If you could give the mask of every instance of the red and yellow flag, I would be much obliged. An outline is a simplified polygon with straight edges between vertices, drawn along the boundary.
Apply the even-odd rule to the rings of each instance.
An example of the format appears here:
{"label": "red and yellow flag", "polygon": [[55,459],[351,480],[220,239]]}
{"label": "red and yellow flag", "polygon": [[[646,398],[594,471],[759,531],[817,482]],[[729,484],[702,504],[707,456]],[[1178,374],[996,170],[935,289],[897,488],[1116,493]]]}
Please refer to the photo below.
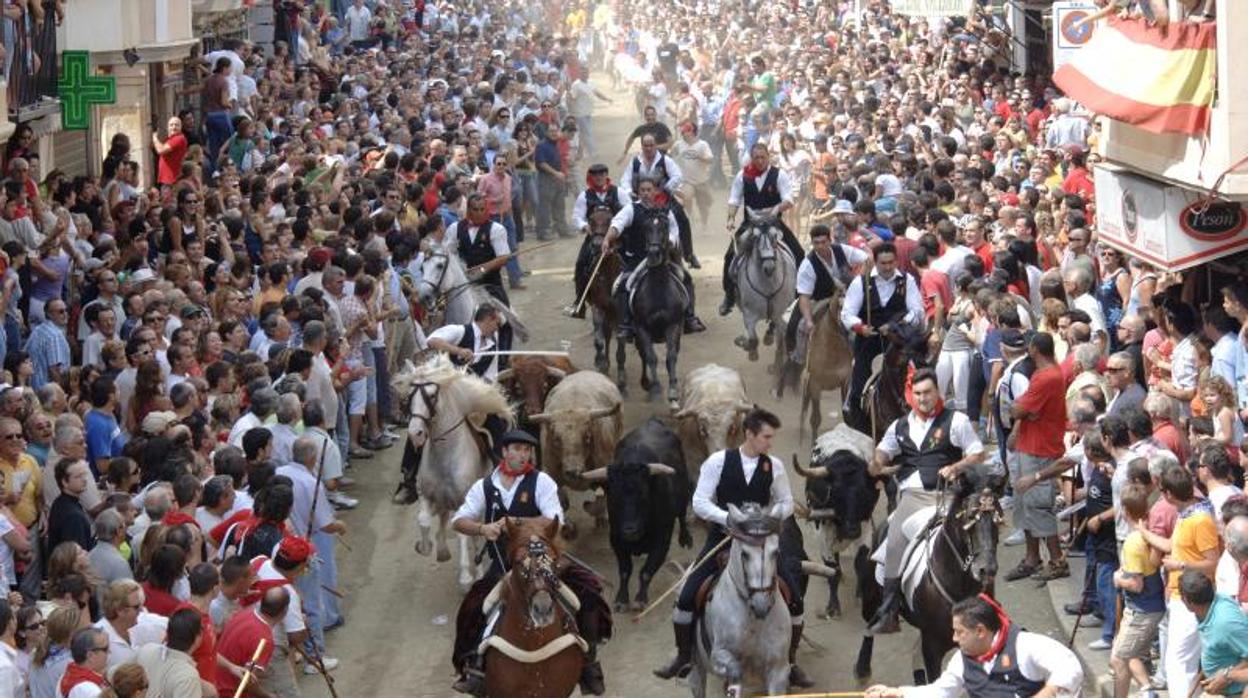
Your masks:
{"label": "red and yellow flag", "polygon": [[1150,26],[1142,19],[1112,19],[1097,28],[1090,42],[1054,74],[1055,84],[1072,98],[1093,111],[1155,133],[1175,132],[1198,135],[1207,131],[1216,85],[1216,27],[1214,23],[1174,22],[1164,30]]}

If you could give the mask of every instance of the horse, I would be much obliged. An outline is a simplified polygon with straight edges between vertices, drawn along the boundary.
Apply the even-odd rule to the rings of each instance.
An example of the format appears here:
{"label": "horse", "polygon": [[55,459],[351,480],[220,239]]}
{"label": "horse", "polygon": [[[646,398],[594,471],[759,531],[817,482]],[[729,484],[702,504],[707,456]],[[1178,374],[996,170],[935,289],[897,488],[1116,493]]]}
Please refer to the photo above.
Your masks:
{"label": "horse", "polygon": [[911,370],[930,365],[929,330],[913,325],[901,323],[891,323],[881,328],[880,333],[889,341],[882,358],[881,368],[868,379],[863,391],[860,404],[844,414],[846,422],[853,428],[871,436],[878,442],[888,427],[907,412],[906,390]]}
{"label": "horse", "polygon": [[[912,590],[908,598],[903,598],[901,616],[919,631],[924,676],[915,675],[916,683],[933,680],[940,674],[943,657],[956,646],[952,639],[951,610],[956,602],[983,592],[992,595],[997,563],[998,527],[1003,518],[995,483],[979,487],[963,474],[951,486],[951,499],[947,512],[936,514],[911,544],[903,568],[903,587]],[[870,623],[881,603],[882,590],[876,576],[876,565],[863,545],[856,556],[855,565],[864,621]],[[855,666],[855,677],[862,680],[870,676],[874,638],[864,635]],[[877,544],[884,539],[889,525],[904,525],[903,521],[891,520],[876,531]]]}
{"label": "horse", "polygon": [[431,241],[424,244],[421,277],[416,286],[422,305],[432,313],[442,309],[442,322],[434,325],[458,324],[463,325],[472,322],[476,309],[485,303],[498,307],[517,338],[527,342],[528,333],[527,329],[508,305],[491,295],[485,288],[469,279],[461,258],[447,247],[445,243]]}
{"label": "horse", "polygon": [[[782,327],[784,314],[795,298],[796,264],[787,246],[782,243],[782,234],[772,218],[752,218],[738,240],[739,261],[736,265],[736,280],[739,302],[747,335],[735,339],[736,344],[747,351],[750,362],[759,358],[757,325],[760,320],[766,320],[767,326],[763,341],[768,346],[772,345],[778,329]],[[784,342],[777,344],[773,371],[779,372],[784,362]]]}
{"label": "horse", "polygon": [[[652,221],[646,228],[646,259],[634,273],[629,301],[633,320],[635,343],[643,362],[641,385],[652,401],[658,398],[661,390],[658,379],[656,343],[666,343],[666,368],[668,376],[667,398],[674,410],[679,397],[677,367],[685,315],[692,301],[683,284],[681,267],[669,261],[672,254],[666,225],[657,225]],[[617,383],[622,394],[626,394],[626,379],[624,363],[619,362]]]}
{"label": "horse", "polygon": [[745,503],[741,508],[729,504],[726,532],[732,539],[725,568],[714,583],[703,614],[696,622],[694,632],[694,651],[689,683],[694,698],[704,698],[709,674],[723,678],[729,695],[739,695],[742,683],[762,681],[769,695],[784,695],[787,691],[790,674],[789,651],[792,618],[779,590],[777,570],[783,521],[776,505],[766,512],[756,503]]}
{"label": "horse", "polygon": [[[840,315],[845,290],[838,284],[835,293],[827,300],[816,303],[812,310],[813,326],[808,337],[800,389],[801,399],[801,408],[799,420],[799,439],[802,438],[808,411],[812,436],[818,435],[822,419],[821,398],[823,391],[840,390],[842,402],[851,380],[853,351],[847,334],[841,324]],[[778,397],[783,397],[783,374],[779,381]]]}
{"label": "horse", "polygon": [[[612,301],[612,290],[622,267],[619,255],[613,251],[596,261],[597,271],[588,288],[586,302],[591,306],[594,332],[595,366],[598,371],[605,374],[609,372],[609,358],[611,341],[619,322],[616,306]],[[602,240],[608,230],[612,217],[609,208],[598,208],[588,215],[590,242],[594,249],[600,249]],[[616,342],[616,365],[622,368],[626,355],[626,348],[624,342]]]}
{"label": "horse", "polygon": [[580,604],[575,594],[558,576],[557,565],[561,552],[556,542],[560,521],[541,518],[523,519],[507,518],[506,522],[507,558],[511,568],[499,584],[496,603],[501,610],[494,632],[481,643],[487,697],[566,698],[577,687],[589,650],[588,643],[578,634],[576,619]]}
{"label": "horse", "polygon": [[[447,541],[447,519],[463,502],[471,486],[488,472],[491,465],[485,437],[479,430],[486,415],[495,414],[511,425],[515,422],[514,411],[498,388],[467,371],[454,366],[446,356],[439,354],[411,371],[408,396],[405,402],[409,411],[408,441],[419,452],[421,460],[416,485],[420,494],[418,520],[420,538],[415,545],[416,553],[428,556],[434,549],[430,536],[434,516],[438,521],[436,544],[437,560],[442,563],[451,559]],[[459,584],[465,589],[473,582],[472,558],[468,538],[460,535]]]}

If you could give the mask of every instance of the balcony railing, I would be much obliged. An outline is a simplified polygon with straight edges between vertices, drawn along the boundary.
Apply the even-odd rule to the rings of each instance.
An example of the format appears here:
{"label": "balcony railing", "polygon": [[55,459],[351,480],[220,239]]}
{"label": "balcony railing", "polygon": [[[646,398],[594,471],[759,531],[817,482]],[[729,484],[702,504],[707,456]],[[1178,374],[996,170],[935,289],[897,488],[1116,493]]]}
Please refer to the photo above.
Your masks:
{"label": "balcony railing", "polygon": [[[16,116],[21,121],[39,116],[38,112],[55,106],[57,97],[58,63],[56,0],[42,0],[43,15],[41,19],[28,9],[18,5],[6,5],[3,21],[5,22],[4,41],[10,116]],[[21,15],[14,17],[11,13],[19,10]]]}

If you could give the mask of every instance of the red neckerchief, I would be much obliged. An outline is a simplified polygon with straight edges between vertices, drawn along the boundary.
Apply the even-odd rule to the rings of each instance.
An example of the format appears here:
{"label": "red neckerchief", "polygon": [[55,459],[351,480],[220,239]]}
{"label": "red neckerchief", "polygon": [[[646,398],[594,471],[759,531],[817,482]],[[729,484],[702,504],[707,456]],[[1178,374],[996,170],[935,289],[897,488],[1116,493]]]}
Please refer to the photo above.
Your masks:
{"label": "red neckerchief", "polygon": [[762,176],[766,173],[768,168],[766,167],[760,170],[755,168],[752,162],[744,166],[743,175],[749,179],[756,179]]}
{"label": "red neckerchief", "polygon": [[109,686],[107,680],[102,676],[88,668],[71,661],[66,667],[59,685],[60,694],[68,696],[74,687],[83,683],[90,683],[103,688]]}
{"label": "red neckerchief", "polygon": [[166,526],[178,526],[186,524],[192,524],[201,529],[199,522],[189,515],[179,510],[173,509],[166,513],[166,515],[162,518],[161,523]]}
{"label": "red neckerchief", "polygon": [[605,184],[600,187],[594,185],[592,179],[592,175],[586,174],[586,184],[588,189],[598,194],[603,194],[607,193],[612,183],[609,177],[605,179]]}
{"label": "red neckerchief", "polygon": [[660,208],[668,205],[670,198],[669,194],[665,191],[660,191],[654,194],[655,208]]}
{"label": "red neckerchief", "polygon": [[510,464],[506,459],[502,459],[498,466],[501,473],[509,477],[521,477],[533,471],[535,466],[531,461],[526,461],[517,469],[513,470]]}
{"label": "red neckerchief", "polygon": [[[282,578],[276,579],[256,579],[239,600],[240,607],[250,606],[261,601],[268,590],[290,584],[289,580]],[[251,561],[251,570],[253,575],[258,576],[260,569],[269,558],[265,556],[258,556]]]}
{"label": "red neckerchief", "polygon": [[986,594],[981,593],[978,597],[987,603],[993,608],[1001,622],[1001,627],[994,638],[993,642],[988,652],[982,655],[975,657],[976,661],[985,664],[993,661],[1004,648],[1010,627],[1010,620],[998,603]]}

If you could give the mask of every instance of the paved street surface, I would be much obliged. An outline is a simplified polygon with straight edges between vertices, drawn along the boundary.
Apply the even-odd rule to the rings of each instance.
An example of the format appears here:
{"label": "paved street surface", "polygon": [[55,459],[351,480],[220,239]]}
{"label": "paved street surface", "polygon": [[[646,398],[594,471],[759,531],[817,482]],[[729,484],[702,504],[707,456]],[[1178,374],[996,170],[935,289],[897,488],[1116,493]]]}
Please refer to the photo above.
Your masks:
{"label": "paved street surface", "polygon": [[[330,636],[330,653],[343,661],[335,676],[340,697],[452,696],[450,656],[459,591],[455,581],[455,562],[440,564],[413,552],[416,508],[393,505],[389,499],[398,478],[401,444],[372,460],[359,462],[352,475],[357,479],[361,508],[346,514],[351,550],[339,550],[347,624]],[[770,396],[770,378],[766,371],[769,347],[760,362],[751,364],[731,340],[741,332],[741,316],[717,317],[720,266],[727,238],[724,228],[725,192],[719,192],[709,225],[695,224],[695,247],[705,267],[697,275],[698,310],[710,331],[685,339],[679,365],[681,375],[709,361],[729,365],[742,371],[750,398],[779,414],[784,423],[775,453],[787,462],[793,452],[809,456],[810,442],[798,443],[798,402],[791,394],[779,405]],[[519,313],[534,333],[528,348],[558,350],[567,342],[577,367],[592,367],[593,346],[590,322],[566,318],[559,312],[572,298],[572,268],[580,240],[566,240],[522,261],[524,268],[533,270],[528,289],[511,294]],[[616,617],[615,638],[601,650],[608,696],[688,696],[686,684],[655,679],[650,670],[669,658],[672,647],[669,605],[634,625],[624,614]],[[821,649],[804,644],[798,657],[821,691],[861,691],[851,672],[864,626],[853,593],[851,560],[845,560],[848,576],[840,591],[846,617],[832,621],[815,617],[827,599],[827,586],[813,581],[807,599],[807,634]],[[1061,636],[1046,590],[1032,582],[999,585],[997,592],[1007,611],[1028,630]],[[630,96],[618,92],[615,104],[600,105],[595,122],[599,160],[608,162],[617,181],[623,168],[615,163],[627,134],[638,122]],[[900,634],[877,639],[872,682],[909,683],[918,635],[908,626]],[[594,531],[577,498],[570,513],[583,532],[569,549],[614,582],[616,573],[605,530]],[[623,406],[626,429],[652,414],[667,411],[665,403],[646,403],[636,382],[640,374],[638,355],[629,351],[630,397]],[[318,677],[302,677],[304,696],[328,696],[328,691]],[[1018,562],[1022,548],[999,548],[1001,574]],[[677,579],[670,565],[654,580],[652,598]],[[671,557],[687,565],[695,552],[674,547]],[[814,529],[806,526],[808,554],[817,559]],[[694,526],[695,551],[705,537],[702,527]],[[837,399],[829,393],[822,404],[835,412]],[[792,474],[795,496],[802,499],[800,478]],[[1080,633],[1080,645],[1093,638],[1094,630]],[[823,429],[836,424],[825,417]],[[601,79],[598,87],[611,93]]]}

